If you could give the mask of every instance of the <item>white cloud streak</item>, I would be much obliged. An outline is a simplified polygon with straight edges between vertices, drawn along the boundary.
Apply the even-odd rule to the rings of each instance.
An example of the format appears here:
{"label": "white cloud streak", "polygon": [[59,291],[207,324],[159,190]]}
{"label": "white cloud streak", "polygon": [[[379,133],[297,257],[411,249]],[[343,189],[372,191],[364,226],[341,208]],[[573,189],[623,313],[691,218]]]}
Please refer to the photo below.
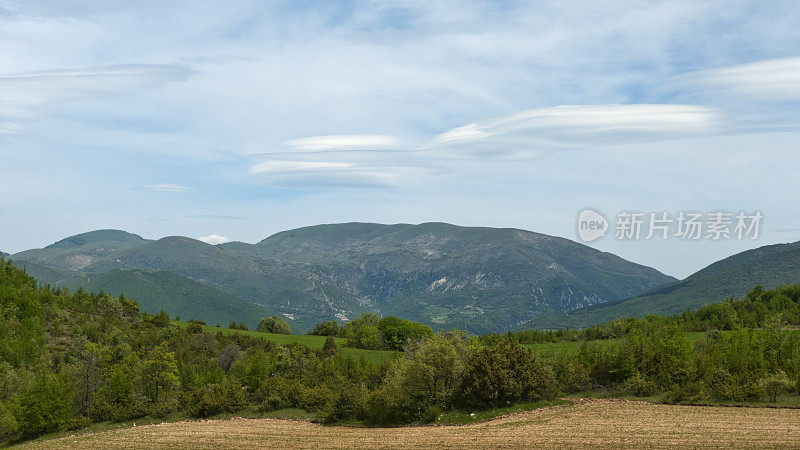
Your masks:
{"label": "white cloud streak", "polygon": [[429,146],[435,150],[442,147],[471,150],[479,156],[503,155],[507,154],[538,155],[543,151],[598,144],[656,141],[711,133],[720,130],[722,122],[721,114],[712,108],[696,105],[650,104],[628,104],[621,105],[562,106],[528,110],[478,123],[473,123],[452,129],[437,136]]}
{"label": "white cloud streak", "polygon": [[692,85],[695,89],[710,90],[718,96],[734,96],[752,100],[776,102],[786,102],[800,100],[800,56],[765,60],[744,64],[692,73],[685,77],[687,84]]}
{"label": "white cloud streak", "polygon": [[159,192],[189,192],[194,191],[194,188],[179,185],[175,184],[156,184],[152,185],[143,186],[136,189],[141,190]]}
{"label": "white cloud streak", "polygon": [[388,148],[395,147],[398,143],[398,139],[392,136],[380,135],[331,135],[327,136],[321,136],[301,138],[285,141],[284,145],[298,150],[311,152],[318,151],[343,150],[358,150]]}

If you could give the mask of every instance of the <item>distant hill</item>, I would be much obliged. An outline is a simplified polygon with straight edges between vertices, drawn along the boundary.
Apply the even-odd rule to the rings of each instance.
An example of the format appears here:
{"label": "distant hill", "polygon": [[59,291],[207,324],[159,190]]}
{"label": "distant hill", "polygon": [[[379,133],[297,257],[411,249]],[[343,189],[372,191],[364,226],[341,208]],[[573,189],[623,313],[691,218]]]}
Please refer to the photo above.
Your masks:
{"label": "distant hill", "polygon": [[695,309],[705,305],[718,302],[727,297],[741,298],[751,289],[757,285],[763,285],[769,289],[786,284],[800,284],[800,242],[795,243],[771,245],[743,252],[714,263],[681,281],[668,284],[631,298],[588,307],[565,313],[553,313],[536,318],[521,327],[526,329],[535,328],[545,329],[556,328],[581,328],[628,316],[640,317],[651,314],[662,315],[676,314],[688,309]]}
{"label": "distant hill", "polygon": [[[194,319],[205,320],[210,326],[219,323],[226,326],[232,321],[244,323],[254,330],[261,318],[279,314],[270,308],[243,300],[212,287],[168,271],[137,269],[122,269],[99,273],[74,272],[62,271],[34,265],[25,266],[27,272],[36,278],[49,281],[52,286],[66,286],[73,291],[79,288],[92,292],[105,292],[114,296],[124,295],[137,300],[142,311],[155,314],[163,309],[173,316],[180,316],[183,320]],[[289,320],[296,332],[306,329]]]}
{"label": "distant hill", "polygon": [[[213,246],[187,237],[168,237],[152,242],[124,232],[105,230],[67,238],[47,248],[19,253],[12,257],[16,262],[29,262],[52,269],[73,271],[96,281],[92,288],[110,291],[111,281],[98,275],[131,268],[171,272],[244,301],[265,305],[306,327],[323,320],[350,320],[366,310],[395,315],[441,328],[462,327],[474,332],[505,331],[538,316],[627,298],[676,280],[652,269],[565,239],[516,229],[462,227],[441,223],[385,225],[365,223],[349,223],[307,227],[278,233],[256,244],[236,242]],[[163,297],[143,292],[140,297],[163,303]],[[42,274],[37,278],[50,281],[54,275]]]}
{"label": "distant hill", "polygon": [[120,251],[150,242],[137,235],[117,230],[98,230],[69,237],[41,249],[28,250],[14,255],[14,260],[29,262],[63,270],[78,271],[90,265],[96,261]]}

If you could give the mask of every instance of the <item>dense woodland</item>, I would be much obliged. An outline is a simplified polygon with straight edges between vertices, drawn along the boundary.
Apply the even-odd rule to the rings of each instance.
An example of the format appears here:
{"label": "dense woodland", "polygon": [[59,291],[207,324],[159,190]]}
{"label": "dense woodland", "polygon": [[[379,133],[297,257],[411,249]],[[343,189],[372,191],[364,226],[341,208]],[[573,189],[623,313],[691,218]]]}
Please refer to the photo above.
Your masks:
{"label": "dense woodland", "polygon": [[[140,313],[137,303],[129,298],[40,286],[22,270],[0,258],[0,442],[31,438],[48,432],[82,428],[94,422],[134,420],[143,417],[207,417],[225,413],[256,413],[292,408],[304,409],[326,423],[397,424],[435,421],[443,411],[470,411],[554,398],[566,394],[600,393],[647,397],[661,401],[694,403],[767,401],[800,404],[800,334],[788,326],[799,324],[800,286],[788,286],[769,291],[757,287],[743,301],[730,300],[669,318],[626,319],[579,331],[528,332],[474,337],[460,331],[436,332],[413,322],[367,314],[343,327],[333,322],[319,324],[312,333],[329,336],[323,348],[317,351],[301,345],[280,346],[268,340],[243,333],[209,333],[196,321],[184,327],[173,325],[166,314],[151,315]],[[401,356],[379,365],[341,355],[333,336],[344,337],[348,346],[376,349],[403,349]],[[584,341],[577,352],[557,347],[551,352],[535,352],[524,343]],[[263,320],[263,330],[288,332],[277,317]]]}

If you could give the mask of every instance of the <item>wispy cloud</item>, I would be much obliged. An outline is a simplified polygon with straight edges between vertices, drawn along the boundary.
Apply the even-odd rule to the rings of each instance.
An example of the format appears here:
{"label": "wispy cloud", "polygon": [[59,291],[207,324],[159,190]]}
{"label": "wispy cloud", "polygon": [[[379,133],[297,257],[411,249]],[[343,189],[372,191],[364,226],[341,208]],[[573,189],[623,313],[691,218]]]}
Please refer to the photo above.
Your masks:
{"label": "wispy cloud", "polygon": [[33,119],[42,119],[52,107],[72,101],[99,98],[114,94],[133,92],[158,87],[174,81],[182,81],[187,79],[195,72],[187,67],[179,65],[126,64],[10,74],[0,76],[0,134],[21,133],[25,131],[25,127],[18,122]]}
{"label": "wispy cloud", "polygon": [[184,218],[196,219],[219,220],[245,220],[248,218],[243,217],[227,215],[207,214],[194,214],[190,215],[185,215]]}
{"label": "wispy cloud", "polygon": [[250,169],[251,174],[259,175],[265,181],[271,185],[283,187],[314,189],[336,187],[364,187],[371,186],[378,187],[395,186],[402,177],[396,170],[404,170],[404,167],[376,166],[363,163],[357,164],[349,162],[309,160],[303,161],[272,160],[254,165]]}
{"label": "wispy cloud", "polygon": [[156,184],[154,185],[149,185],[136,188],[135,189],[139,190],[161,192],[189,192],[194,191],[194,188],[179,185],[175,184]]}
{"label": "wispy cloud", "polygon": [[282,173],[293,173],[315,171],[331,171],[349,169],[354,167],[354,163],[336,162],[312,161],[298,161],[276,160],[260,163],[255,165],[250,168],[250,173],[257,174]]}
{"label": "wispy cloud", "polygon": [[283,144],[294,149],[302,151],[308,151],[353,150],[376,149],[395,147],[398,143],[397,137],[382,135],[330,135],[328,136],[321,136],[300,138],[286,141]]}
{"label": "wispy cloud", "polygon": [[436,136],[430,147],[450,147],[456,150],[472,151],[480,156],[491,156],[511,154],[537,154],[541,151],[593,144],[602,144],[626,142],[653,141],[691,136],[718,130],[721,125],[720,114],[712,108],[696,105],[650,104],[628,104],[618,105],[563,106],[526,110],[510,115],[458,127]]}
{"label": "wispy cloud", "polygon": [[752,100],[782,102],[797,101],[800,97],[800,55],[792,57],[764,60],[738,65],[691,73],[684,78],[685,82],[696,89],[711,90],[718,96],[733,96]]}

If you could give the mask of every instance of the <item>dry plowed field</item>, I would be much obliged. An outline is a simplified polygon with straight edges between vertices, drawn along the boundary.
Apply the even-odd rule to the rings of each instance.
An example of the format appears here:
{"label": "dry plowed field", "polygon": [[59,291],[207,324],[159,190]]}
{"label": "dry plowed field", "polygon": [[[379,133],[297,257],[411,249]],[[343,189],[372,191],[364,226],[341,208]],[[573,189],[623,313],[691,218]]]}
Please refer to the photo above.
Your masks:
{"label": "dry plowed field", "polygon": [[364,428],[330,427],[305,422],[273,419],[245,419],[193,421],[144,426],[72,436],[56,440],[32,442],[26,445],[40,447],[63,446],[85,448],[120,447],[191,448],[262,448],[399,447],[573,447],[577,446],[716,447],[800,447],[800,409],[743,408],[676,406],[614,400],[577,400],[575,404],[550,407],[530,412],[514,414],[481,423],[463,426],[423,426],[392,428]]}

